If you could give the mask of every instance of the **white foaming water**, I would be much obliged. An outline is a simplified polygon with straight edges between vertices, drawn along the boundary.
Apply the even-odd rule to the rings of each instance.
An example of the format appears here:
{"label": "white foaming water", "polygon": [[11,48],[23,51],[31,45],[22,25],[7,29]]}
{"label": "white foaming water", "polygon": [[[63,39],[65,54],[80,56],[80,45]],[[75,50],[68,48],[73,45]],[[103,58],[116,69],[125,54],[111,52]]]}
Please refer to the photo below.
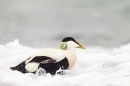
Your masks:
{"label": "white foaming water", "polygon": [[23,74],[17,71],[13,71],[9,69],[9,68],[18,64],[22,61],[29,57],[32,54],[38,50],[40,49],[35,49],[25,46],[19,44],[18,40],[13,41],[15,42],[11,42],[5,45],[0,45],[0,86],[130,86],[130,44],[128,44],[112,50],[103,48],[101,47],[89,47],[85,50],[75,49],[74,50],[77,54],[78,58],[76,63],[74,67],[69,74],[63,75],[58,75],[52,76],[49,74],[44,75],[40,76],[29,73],[27,74]]}

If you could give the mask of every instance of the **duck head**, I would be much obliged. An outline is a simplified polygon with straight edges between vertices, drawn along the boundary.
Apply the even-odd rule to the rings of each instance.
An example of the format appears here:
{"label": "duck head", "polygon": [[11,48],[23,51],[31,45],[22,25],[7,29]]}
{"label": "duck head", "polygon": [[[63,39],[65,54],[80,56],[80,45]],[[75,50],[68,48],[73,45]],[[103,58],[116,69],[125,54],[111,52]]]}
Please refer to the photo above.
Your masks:
{"label": "duck head", "polygon": [[83,46],[77,41],[73,38],[71,37],[67,37],[63,39],[60,45],[60,49],[65,50],[67,50],[72,48],[76,48],[87,49]]}

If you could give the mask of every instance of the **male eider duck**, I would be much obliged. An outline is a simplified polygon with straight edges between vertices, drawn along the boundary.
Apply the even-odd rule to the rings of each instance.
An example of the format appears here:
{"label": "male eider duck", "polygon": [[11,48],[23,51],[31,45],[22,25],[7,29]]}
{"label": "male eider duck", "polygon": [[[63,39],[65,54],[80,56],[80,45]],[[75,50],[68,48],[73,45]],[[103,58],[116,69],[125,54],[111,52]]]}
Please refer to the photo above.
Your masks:
{"label": "male eider duck", "polygon": [[18,65],[14,67],[11,67],[10,69],[19,71],[23,73],[34,73],[34,74],[36,73],[38,69],[42,68],[43,69],[45,73],[49,73],[53,75],[57,73],[60,73],[61,75],[61,72],[56,72],[59,70],[67,70],[71,69],[74,65],[77,59],[76,53],[72,50],[70,49],[73,48],[78,48],[85,49],[85,47],[84,47],[78,42],[73,38],[71,37],[67,37],[63,39],[60,45],[60,49],[56,49],[50,48],[43,49],[38,52],[35,54],[31,56],[26,60],[22,62]]}

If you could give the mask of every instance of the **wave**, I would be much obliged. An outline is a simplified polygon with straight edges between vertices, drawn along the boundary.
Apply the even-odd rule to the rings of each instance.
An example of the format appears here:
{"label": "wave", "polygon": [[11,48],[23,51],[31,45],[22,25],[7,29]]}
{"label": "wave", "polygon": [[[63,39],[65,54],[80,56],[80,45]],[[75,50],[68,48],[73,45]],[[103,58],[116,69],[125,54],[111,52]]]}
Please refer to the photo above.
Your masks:
{"label": "wave", "polygon": [[26,74],[23,74],[17,71],[11,71],[9,68],[9,67],[17,65],[19,63],[24,60],[33,53],[39,50],[41,48],[34,48],[26,46],[21,45],[18,40],[14,40],[16,41],[10,42],[4,45],[0,45],[0,86],[68,86],[66,85],[71,86],[130,86],[130,44],[124,45],[123,45],[119,48],[110,49],[101,47],[92,47],[86,46],[87,48],[86,50],[74,49],[73,49],[77,54],[78,58],[76,63],[74,67],[69,74],[65,75],[58,75],[52,76],[49,74],[48,74],[41,76],[34,75],[30,73]]}

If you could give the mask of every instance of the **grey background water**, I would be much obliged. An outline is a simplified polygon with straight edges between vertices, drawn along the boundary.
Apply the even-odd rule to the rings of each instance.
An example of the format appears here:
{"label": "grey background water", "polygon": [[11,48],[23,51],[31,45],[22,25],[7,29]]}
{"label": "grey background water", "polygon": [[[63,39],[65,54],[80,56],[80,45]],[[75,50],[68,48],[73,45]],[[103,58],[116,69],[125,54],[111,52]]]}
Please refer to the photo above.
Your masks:
{"label": "grey background water", "polygon": [[130,42],[130,0],[0,0],[0,44],[5,44],[15,39],[19,39],[20,43],[27,46],[36,47],[52,47],[59,46],[61,39],[67,36],[71,36],[82,42],[84,45],[89,46],[102,46],[111,48],[115,47],[119,47],[121,45],[126,44]]}

